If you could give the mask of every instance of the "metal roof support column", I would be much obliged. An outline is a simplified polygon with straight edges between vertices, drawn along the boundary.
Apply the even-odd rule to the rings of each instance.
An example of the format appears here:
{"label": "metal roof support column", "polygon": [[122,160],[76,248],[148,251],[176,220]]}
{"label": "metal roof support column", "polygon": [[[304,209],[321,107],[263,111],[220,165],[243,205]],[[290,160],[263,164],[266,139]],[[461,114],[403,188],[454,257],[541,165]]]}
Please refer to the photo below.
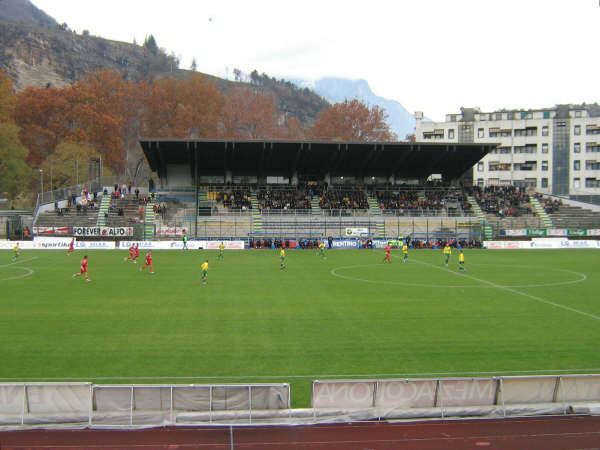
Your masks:
{"label": "metal roof support column", "polygon": [[194,237],[198,237],[198,226],[199,204],[199,200],[198,165],[198,150],[196,144],[194,147],[194,175],[195,197],[195,205],[196,203],[195,212],[194,228],[195,227]]}

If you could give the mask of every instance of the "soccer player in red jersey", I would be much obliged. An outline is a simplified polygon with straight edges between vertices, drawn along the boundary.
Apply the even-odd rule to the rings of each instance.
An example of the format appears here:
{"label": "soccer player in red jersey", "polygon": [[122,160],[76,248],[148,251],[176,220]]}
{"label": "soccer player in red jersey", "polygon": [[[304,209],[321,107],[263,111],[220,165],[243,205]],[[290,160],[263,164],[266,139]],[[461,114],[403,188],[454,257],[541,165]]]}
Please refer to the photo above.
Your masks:
{"label": "soccer player in red jersey", "polygon": [[131,244],[131,245],[128,250],[129,254],[129,256],[125,258],[124,257],[124,261],[132,261],[133,263],[137,263],[135,260],[136,256],[135,255],[135,244]]}
{"label": "soccer player in red jersey", "polygon": [[383,262],[391,263],[391,247],[389,243],[385,246],[384,251],[385,249],[385,254]]}
{"label": "soccer player in red jersey", "polygon": [[88,275],[88,258],[86,254],[81,261],[80,272],[78,273],[73,274],[73,278],[80,276],[83,276],[87,282],[91,281]]}
{"label": "soccer player in red jersey", "polygon": [[67,254],[69,257],[74,251],[74,239],[73,237],[71,241],[70,241],[68,249]]}
{"label": "soccer player in red jersey", "polygon": [[140,253],[139,248],[139,244],[135,244],[134,250],[134,254],[133,261],[136,265],[137,263],[137,258],[139,257]]}
{"label": "soccer player in red jersey", "polygon": [[150,274],[154,274],[153,267],[152,253],[149,249],[145,257],[145,263],[141,268],[140,266],[140,271],[144,270],[147,266],[149,269]]}

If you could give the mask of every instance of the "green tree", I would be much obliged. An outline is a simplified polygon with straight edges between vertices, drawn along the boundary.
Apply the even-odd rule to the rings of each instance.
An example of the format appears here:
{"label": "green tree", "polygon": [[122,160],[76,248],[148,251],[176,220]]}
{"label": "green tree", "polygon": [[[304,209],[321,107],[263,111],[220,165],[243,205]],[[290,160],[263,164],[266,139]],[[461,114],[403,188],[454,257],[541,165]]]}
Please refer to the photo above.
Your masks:
{"label": "green tree", "polygon": [[27,149],[21,143],[19,139],[19,127],[13,123],[5,122],[0,122],[0,192],[5,193],[8,198],[13,201],[28,190],[28,183],[31,173],[29,168],[25,161],[27,157]]}
{"label": "green tree", "polygon": [[159,51],[159,49],[155,39],[153,35],[151,33],[145,40],[143,44],[144,47],[149,50],[152,54],[157,55]]}
{"label": "green tree", "polygon": [[[54,189],[62,187],[70,186],[87,181],[88,168],[88,164],[91,159],[96,159],[100,157],[100,153],[92,146],[86,143],[81,143],[69,141],[64,141],[58,144],[54,152],[47,157],[42,166],[45,176],[52,177],[52,186]],[[105,175],[107,168],[105,165]]]}
{"label": "green tree", "polygon": [[195,72],[197,71],[197,65],[195,57],[194,57],[191,64],[190,69],[191,70]]}

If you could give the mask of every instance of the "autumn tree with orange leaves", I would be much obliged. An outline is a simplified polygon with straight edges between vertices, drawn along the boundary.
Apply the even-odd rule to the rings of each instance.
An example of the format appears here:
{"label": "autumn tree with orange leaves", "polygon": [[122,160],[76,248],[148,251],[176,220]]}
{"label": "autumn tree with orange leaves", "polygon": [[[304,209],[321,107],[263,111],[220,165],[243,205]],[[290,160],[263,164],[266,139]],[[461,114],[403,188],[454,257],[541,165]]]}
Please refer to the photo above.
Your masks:
{"label": "autumn tree with orange leaves", "polygon": [[380,142],[391,141],[396,138],[386,122],[387,115],[384,109],[377,106],[369,107],[357,100],[347,100],[341,103],[334,104],[319,114],[311,130],[311,135],[314,139],[330,141],[361,142]]}
{"label": "autumn tree with orange leaves", "polygon": [[274,139],[281,136],[282,132],[279,126],[279,112],[273,97],[262,92],[254,88],[250,88],[239,86],[235,86],[227,91],[225,98],[225,103],[223,113],[223,130],[224,137],[234,139]]}

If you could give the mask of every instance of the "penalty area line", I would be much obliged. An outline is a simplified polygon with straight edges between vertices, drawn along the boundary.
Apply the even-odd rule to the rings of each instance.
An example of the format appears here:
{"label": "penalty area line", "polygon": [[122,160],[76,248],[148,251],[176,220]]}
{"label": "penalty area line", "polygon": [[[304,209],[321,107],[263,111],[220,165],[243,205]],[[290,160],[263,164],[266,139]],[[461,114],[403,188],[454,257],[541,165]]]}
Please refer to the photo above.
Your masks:
{"label": "penalty area line", "polygon": [[335,378],[349,378],[412,377],[451,376],[502,375],[535,374],[545,374],[549,375],[558,374],[574,374],[586,372],[587,373],[591,372],[600,373],[600,368],[575,369],[566,369],[505,370],[495,371],[465,371],[443,372],[419,372],[387,373],[343,374],[274,375],[217,376],[121,376],[89,377],[78,377],[74,378],[62,377],[32,378],[0,378],[0,381],[36,382],[51,381],[86,381],[95,380],[99,381],[106,380],[121,380],[125,381],[142,380],[231,380],[254,379],[312,379]]}
{"label": "penalty area line", "polygon": [[448,272],[455,275],[483,283],[498,289],[507,291],[517,295],[531,299],[535,301],[559,308],[600,321],[600,316],[599,316],[583,311],[561,304],[557,303],[523,292],[517,290],[510,287],[499,285],[487,280],[475,277],[464,273],[456,272],[452,270],[429,263],[423,262],[424,261],[412,260],[416,263],[434,268],[440,270]]}

